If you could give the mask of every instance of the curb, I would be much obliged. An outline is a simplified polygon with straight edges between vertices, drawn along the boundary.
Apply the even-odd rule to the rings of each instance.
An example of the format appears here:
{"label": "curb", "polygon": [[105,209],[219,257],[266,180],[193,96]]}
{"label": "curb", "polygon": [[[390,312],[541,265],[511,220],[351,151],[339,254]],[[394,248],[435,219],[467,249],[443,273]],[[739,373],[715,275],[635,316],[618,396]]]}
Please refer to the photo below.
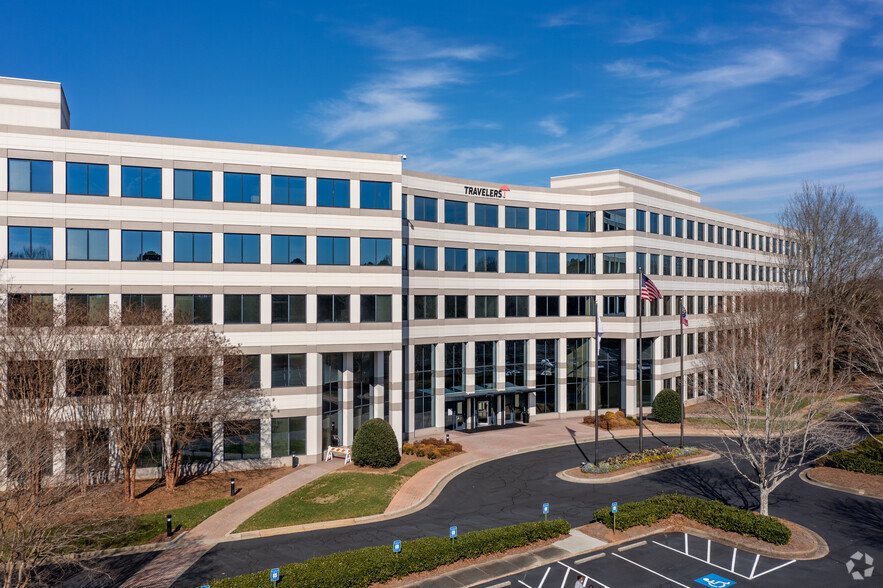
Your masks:
{"label": "curb", "polygon": [[810,473],[814,468],[810,467],[803,470],[799,473],[799,476],[803,481],[813,485],[831,490],[837,491],[859,496],[866,498],[870,498],[878,500],[883,500],[883,496],[879,496],[867,493],[863,490],[857,490],[849,487],[821,481],[812,478]]}
{"label": "curb", "polygon": [[708,455],[702,455],[690,456],[674,462],[655,464],[637,471],[627,472],[613,476],[597,479],[577,477],[568,473],[569,470],[562,471],[557,473],[556,477],[568,482],[586,484],[608,484],[615,483],[670,469],[719,459],[721,456],[716,453],[712,452]]}

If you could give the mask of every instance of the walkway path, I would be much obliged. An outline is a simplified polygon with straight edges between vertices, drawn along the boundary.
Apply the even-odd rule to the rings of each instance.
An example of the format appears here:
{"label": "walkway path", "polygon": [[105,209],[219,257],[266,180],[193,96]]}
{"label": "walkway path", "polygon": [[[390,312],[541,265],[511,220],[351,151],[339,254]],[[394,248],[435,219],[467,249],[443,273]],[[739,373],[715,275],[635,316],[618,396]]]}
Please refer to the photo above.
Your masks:
{"label": "walkway path", "polygon": [[247,495],[214,514],[189,532],[181,541],[182,547],[164,551],[121,586],[123,588],[143,588],[169,586],[185,571],[217,543],[253,515],[265,507],[312,481],[326,474],[340,469],[344,464],[344,460],[336,459],[328,462],[322,462],[298,469],[287,475]]}
{"label": "walkway path", "polygon": [[[574,443],[584,444],[594,439],[594,427],[584,425],[581,418],[537,420],[528,425],[474,433],[450,432],[451,441],[463,445],[464,453],[422,470],[408,480],[393,498],[384,515],[371,518],[377,520],[399,517],[427,506],[456,475],[479,464],[501,457]],[[255,513],[306,484],[343,466],[343,460],[333,460],[301,468],[246,496],[218,512],[189,532],[180,542],[181,547],[162,552],[124,584],[123,588],[167,587],[219,542],[244,538],[239,534],[231,536],[232,531]],[[599,440],[636,437],[639,431],[635,428],[609,432],[600,429]],[[653,424],[651,429],[645,429],[645,438],[650,439],[653,433],[670,436],[679,432],[679,426]],[[689,434],[704,434],[699,430],[688,426]],[[330,521],[327,526],[338,526],[337,522]],[[310,525],[313,529],[322,524]]]}

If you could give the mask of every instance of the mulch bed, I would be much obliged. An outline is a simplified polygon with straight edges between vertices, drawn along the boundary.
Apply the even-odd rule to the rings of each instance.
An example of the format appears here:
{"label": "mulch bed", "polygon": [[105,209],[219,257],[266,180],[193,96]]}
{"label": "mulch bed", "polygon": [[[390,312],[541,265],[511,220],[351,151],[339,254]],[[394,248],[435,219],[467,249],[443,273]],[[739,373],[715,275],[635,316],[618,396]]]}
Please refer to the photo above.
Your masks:
{"label": "mulch bed", "polygon": [[713,454],[710,451],[701,449],[699,453],[662,460],[646,463],[637,464],[606,473],[599,474],[589,473],[583,473],[579,467],[566,470],[565,473],[577,478],[594,479],[603,479],[622,475],[628,473],[634,473],[653,466],[674,463],[689,459],[694,459]]}
{"label": "mulch bed", "polygon": [[791,540],[785,545],[775,545],[756,538],[703,525],[676,513],[667,519],[658,522],[651,526],[637,526],[624,531],[613,531],[601,523],[595,522],[580,528],[585,534],[610,543],[621,543],[639,539],[651,534],[673,532],[700,533],[702,537],[733,547],[747,550],[770,557],[788,559],[814,559],[827,553],[827,547],[821,554],[816,550],[820,547],[815,536],[806,528],[786,520],[778,519],[792,531]]}
{"label": "mulch bed", "polygon": [[856,472],[836,468],[824,467],[816,467],[811,469],[808,473],[813,480],[845,487],[855,491],[863,491],[865,495],[883,499],[883,476]]}

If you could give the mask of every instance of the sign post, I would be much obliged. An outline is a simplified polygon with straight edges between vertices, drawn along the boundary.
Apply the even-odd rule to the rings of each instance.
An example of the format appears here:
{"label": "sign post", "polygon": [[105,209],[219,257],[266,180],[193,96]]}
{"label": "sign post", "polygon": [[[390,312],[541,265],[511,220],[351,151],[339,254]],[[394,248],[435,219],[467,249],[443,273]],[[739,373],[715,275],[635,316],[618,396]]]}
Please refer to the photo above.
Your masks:
{"label": "sign post", "polygon": [[401,540],[395,540],[393,543],[393,552],[397,554],[401,552],[402,548],[402,544]]}
{"label": "sign post", "polygon": [[544,516],[544,518],[547,522],[548,518],[549,508],[549,503],[544,503],[542,507],[542,509]]}
{"label": "sign post", "polygon": [[274,585],[275,586],[278,581],[280,576],[279,573],[279,568],[273,568],[270,572],[270,578]]}
{"label": "sign post", "polygon": [[451,526],[449,532],[450,538],[452,542],[457,538],[457,526]]}
{"label": "sign post", "polygon": [[613,502],[611,507],[613,518],[613,530],[615,534],[616,528],[615,524],[617,509],[618,511],[618,504],[617,502]]}

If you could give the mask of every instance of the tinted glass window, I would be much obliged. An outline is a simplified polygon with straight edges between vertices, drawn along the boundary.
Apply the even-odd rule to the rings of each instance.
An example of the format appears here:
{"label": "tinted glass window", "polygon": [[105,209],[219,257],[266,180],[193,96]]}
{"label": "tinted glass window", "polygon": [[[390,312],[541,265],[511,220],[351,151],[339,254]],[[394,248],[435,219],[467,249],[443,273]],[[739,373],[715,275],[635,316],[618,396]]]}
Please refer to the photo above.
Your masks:
{"label": "tinted glass window", "polygon": [[53,189],[52,182],[52,161],[8,159],[8,191],[52,193]]}
{"label": "tinted glass window", "polygon": [[437,247],[414,246],[414,270],[428,270],[433,271],[437,270]]}
{"label": "tinted glass window", "polygon": [[498,251],[492,250],[475,250],[475,272],[498,272]]}
{"label": "tinted glass window", "polygon": [[360,207],[366,209],[391,209],[391,182],[364,181],[360,181]]}
{"label": "tinted glass window", "polygon": [[595,232],[595,211],[566,211],[566,230],[573,232]]}
{"label": "tinted glass window", "polygon": [[560,316],[560,300],[558,296],[536,296],[536,317],[555,317]]}
{"label": "tinted glass window", "polygon": [[174,232],[174,262],[209,263],[212,261],[212,233]]}
{"label": "tinted glass window", "polygon": [[603,213],[603,231],[611,231],[626,230],[626,211],[623,209],[618,209],[616,210],[605,210]]}
{"label": "tinted glass window", "polygon": [[445,248],[445,271],[459,271],[463,272],[467,271],[467,250],[458,248]]}
{"label": "tinted glass window", "polygon": [[556,274],[559,273],[559,253],[540,252],[536,252],[536,273]]}
{"label": "tinted glass window", "polygon": [[361,314],[360,318],[361,322],[391,322],[392,311],[391,308],[391,295],[361,295],[360,307]]}
{"label": "tinted glass window", "polygon": [[527,207],[505,206],[505,222],[507,228],[525,229],[529,229],[529,212]]}
{"label": "tinted glass window", "polygon": [[496,227],[498,226],[498,205],[482,204],[475,204],[475,226]]}
{"label": "tinted glass window", "polygon": [[467,204],[464,202],[445,200],[445,223],[450,224],[459,224],[463,225],[467,224]]}
{"label": "tinted glass window", "polygon": [[321,265],[349,265],[350,261],[350,245],[348,237],[317,237],[317,263]]}
{"label": "tinted glass window", "polygon": [[318,322],[349,322],[349,295],[317,295],[317,316]]}
{"label": "tinted glass window", "polygon": [[66,233],[67,251],[66,259],[71,260],[81,260],[104,261],[108,261],[108,231],[105,229],[67,229]]}
{"label": "tinted glass window", "polygon": [[339,179],[317,178],[317,205],[321,207],[335,207],[348,208],[350,205],[350,191],[349,180]]}
{"label": "tinted glass window", "polygon": [[626,296],[604,296],[604,316],[625,316],[626,312],[625,307]]}
{"label": "tinted glass window", "polygon": [[663,234],[669,236],[672,234],[672,217],[667,215],[663,215]]}
{"label": "tinted glass window", "polygon": [[306,296],[302,294],[273,294],[271,297],[271,321],[274,323],[304,323],[306,319]]}
{"label": "tinted glass window", "polygon": [[9,226],[8,231],[8,259],[15,259],[51,260],[53,255],[52,240],[52,229],[47,227],[19,227]]}
{"label": "tinted glass window", "polygon": [[595,254],[591,253],[566,253],[566,260],[567,268],[566,270],[568,274],[595,274]]}
{"label": "tinted glass window", "polygon": [[392,243],[391,239],[385,238],[360,238],[361,260],[361,265],[366,266],[391,266]]}
{"label": "tinted glass window", "polygon": [[437,200],[438,199],[418,196],[414,196],[414,219],[417,220],[431,222],[437,222]]}
{"label": "tinted glass window", "polygon": [[297,354],[275,354],[271,355],[271,387],[294,387],[306,385],[306,354],[301,353]]}
{"label": "tinted glass window", "polygon": [[259,174],[238,173],[224,172],[224,201],[229,202],[260,203],[260,178]]}
{"label": "tinted glass window", "polygon": [[260,263],[260,235],[248,234],[224,234],[224,263]]}
{"label": "tinted glass window", "polygon": [[161,168],[156,168],[144,167],[122,166],[121,174],[122,178],[121,193],[122,197],[161,198]]}
{"label": "tinted glass window", "polygon": [[162,261],[162,254],[161,231],[144,231],[122,230],[122,261]]}
{"label": "tinted glass window", "polygon": [[468,297],[464,295],[445,295],[445,318],[449,319],[468,318]]}
{"label": "tinted glass window", "polygon": [[619,274],[626,273],[626,255],[623,251],[622,253],[603,253],[603,274]]}
{"label": "tinted glass window", "polygon": [[198,171],[192,170],[176,169],[174,172],[174,198],[182,200],[212,201],[212,176],[210,171]]}
{"label": "tinted glass window", "polygon": [[529,314],[529,296],[505,296],[505,317],[527,317]]}
{"label": "tinted glass window", "polygon": [[414,315],[415,319],[437,319],[437,297],[434,295],[414,295]]}
{"label": "tinted glass window", "polygon": [[283,205],[306,205],[306,178],[294,176],[280,176],[274,175],[271,179],[271,203]]}
{"label": "tinted glass window", "polygon": [[224,320],[225,324],[256,324],[260,322],[260,297],[256,294],[241,295],[237,294],[224,294]]}
{"label": "tinted glass window", "polygon": [[475,296],[475,318],[498,318],[498,296]]}
{"label": "tinted glass window", "polygon": [[537,208],[536,211],[536,229],[540,230],[559,231],[559,218],[560,214],[558,210],[546,209]]}
{"label": "tinted glass window", "polygon": [[210,324],[212,321],[212,294],[188,294],[180,295],[176,294],[174,297],[174,302],[175,322],[181,324]]}
{"label": "tinted glass window", "polygon": [[306,236],[284,235],[271,235],[271,263],[276,264],[287,264],[302,265],[306,263]]}
{"label": "tinted glass window", "polygon": [[506,265],[505,269],[506,273],[528,273],[529,268],[528,261],[528,253],[525,251],[507,251],[505,255],[505,261]]}
{"label": "tinted glass window", "polygon": [[67,194],[97,195],[108,196],[108,165],[104,164],[97,164],[75,163],[69,162],[67,165]]}

